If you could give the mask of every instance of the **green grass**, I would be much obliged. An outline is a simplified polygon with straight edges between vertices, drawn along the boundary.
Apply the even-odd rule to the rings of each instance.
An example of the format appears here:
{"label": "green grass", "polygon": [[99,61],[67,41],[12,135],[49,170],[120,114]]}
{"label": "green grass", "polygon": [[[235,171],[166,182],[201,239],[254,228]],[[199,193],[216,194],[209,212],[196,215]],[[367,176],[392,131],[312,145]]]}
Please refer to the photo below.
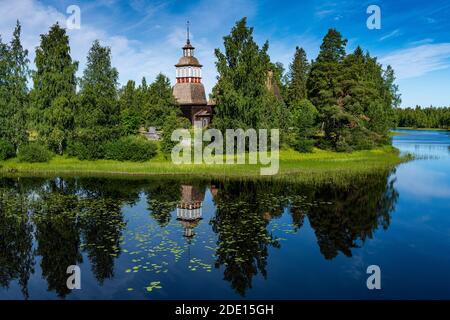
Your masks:
{"label": "green grass", "polygon": [[276,176],[260,177],[260,165],[242,164],[224,165],[208,165],[204,164],[176,165],[159,154],[156,158],[143,163],[114,161],[110,160],[84,161],[64,156],[56,156],[47,163],[20,163],[16,158],[5,161],[0,161],[0,174],[6,176],[114,176],[137,177],[170,175],[211,178],[236,178],[289,179],[313,181],[324,180],[331,181],[349,177],[356,174],[361,175],[369,174],[382,170],[389,170],[408,158],[399,156],[397,148],[387,147],[366,151],[358,151],[350,153],[339,153],[315,149],[313,153],[304,154],[289,150],[280,150],[280,170]]}
{"label": "green grass", "polygon": [[409,135],[409,133],[403,132],[396,132],[392,131],[388,133],[390,134],[389,135],[390,137],[399,136]]}

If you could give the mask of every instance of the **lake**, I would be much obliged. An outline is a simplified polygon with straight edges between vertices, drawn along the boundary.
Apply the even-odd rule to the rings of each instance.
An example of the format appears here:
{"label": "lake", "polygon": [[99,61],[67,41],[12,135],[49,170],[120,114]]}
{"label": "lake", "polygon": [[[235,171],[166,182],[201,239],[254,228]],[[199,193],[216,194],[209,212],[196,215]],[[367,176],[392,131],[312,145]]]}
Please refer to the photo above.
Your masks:
{"label": "lake", "polygon": [[[345,185],[290,183],[263,181],[230,181],[184,180],[164,178],[142,179],[70,178],[0,178],[0,299],[304,299],[450,299],[450,133],[446,131],[427,131],[399,130],[403,134],[393,137],[393,144],[403,152],[415,154],[416,159],[400,165],[391,172],[380,172],[367,177],[360,177]],[[379,265],[381,273],[381,290],[368,290],[366,268],[371,265]],[[67,268],[70,264],[79,266],[81,273],[81,290],[67,289]]]}

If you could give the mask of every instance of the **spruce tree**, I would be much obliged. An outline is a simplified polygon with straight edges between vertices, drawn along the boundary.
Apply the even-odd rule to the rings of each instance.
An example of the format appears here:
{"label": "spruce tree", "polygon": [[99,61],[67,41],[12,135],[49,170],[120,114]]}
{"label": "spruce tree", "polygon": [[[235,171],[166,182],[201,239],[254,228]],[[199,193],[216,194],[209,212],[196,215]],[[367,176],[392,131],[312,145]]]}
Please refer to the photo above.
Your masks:
{"label": "spruce tree", "polygon": [[2,44],[0,38],[0,134],[0,138],[8,142],[14,147],[16,151],[21,144],[27,142],[28,135],[27,134],[26,113],[28,106],[28,96],[27,79],[29,75],[28,65],[29,61],[27,57],[28,51],[23,48],[20,40],[21,34],[21,26],[18,20],[17,22],[10,45]]}
{"label": "spruce tree", "polygon": [[67,144],[68,139],[72,133],[74,126],[74,113],[76,86],[77,83],[75,74],[78,67],[78,62],[72,61],[70,53],[69,39],[65,30],[57,23],[51,27],[48,33],[41,35],[41,41],[39,47],[36,48],[36,56],[35,60],[36,70],[33,74],[34,87],[32,93],[32,103],[31,114],[33,123],[38,134],[38,138],[44,142],[53,150],[59,153],[62,153]]}
{"label": "spruce tree", "polygon": [[306,99],[307,96],[306,83],[310,66],[310,65],[307,59],[306,53],[303,48],[296,47],[296,49],[293,60],[289,67],[288,79],[287,98],[287,104],[290,105],[301,100]]}
{"label": "spruce tree", "polygon": [[88,106],[89,110],[98,109],[101,113],[101,117],[95,119],[94,125],[116,125],[118,121],[119,108],[117,102],[118,70],[111,65],[111,48],[101,46],[97,39],[92,45],[87,56],[87,65],[80,83],[80,94],[85,101],[82,102],[92,104]]}
{"label": "spruce tree", "polygon": [[216,48],[215,53],[217,60],[216,65],[218,73],[218,81],[213,91],[213,96],[217,104],[213,121],[213,125],[219,129],[224,130],[228,128],[259,128],[260,124],[266,121],[267,107],[270,102],[268,98],[267,80],[270,64],[270,60],[267,53],[268,47],[267,41],[260,49],[253,39],[253,28],[247,27],[246,18],[243,18],[233,27],[230,34],[224,37],[224,43],[225,53]]}
{"label": "spruce tree", "polygon": [[87,64],[80,82],[80,106],[76,115],[76,132],[74,137],[75,141],[80,142],[91,148],[96,148],[106,141],[118,137],[119,133],[119,111],[117,87],[118,85],[118,71],[111,65],[111,52],[110,48],[101,46],[97,39],[92,45],[87,56]]}

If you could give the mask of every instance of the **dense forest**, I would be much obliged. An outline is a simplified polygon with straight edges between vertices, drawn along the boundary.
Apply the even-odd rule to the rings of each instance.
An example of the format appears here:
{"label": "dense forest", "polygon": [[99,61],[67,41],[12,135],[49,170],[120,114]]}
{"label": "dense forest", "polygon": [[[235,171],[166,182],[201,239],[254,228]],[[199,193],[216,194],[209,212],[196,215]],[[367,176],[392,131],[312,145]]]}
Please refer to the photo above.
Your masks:
{"label": "dense forest", "polygon": [[[183,118],[172,93],[171,83],[165,75],[160,74],[149,85],[144,77],[139,85],[130,80],[121,89],[118,82],[118,70],[111,65],[111,50],[95,40],[88,53],[86,66],[81,77],[77,78],[78,62],[72,60],[67,31],[58,24],[52,25],[47,34],[42,34],[35,56],[35,70],[30,70],[28,52],[21,45],[21,27],[18,21],[10,43],[0,42],[0,160],[18,156],[21,161],[47,161],[54,154],[73,156],[82,159],[108,159],[142,161],[147,160],[159,152],[169,153],[173,144],[170,140],[172,129],[189,127],[188,119]],[[229,128],[280,128],[282,145],[303,152],[310,152],[313,146],[340,151],[367,149],[389,143],[389,129],[395,126],[395,108],[401,103],[391,66],[385,68],[359,46],[351,53],[346,53],[347,40],[335,29],[330,29],[323,39],[318,58],[309,62],[303,49],[298,46],[287,72],[281,64],[272,62],[268,53],[269,42],[260,46],[253,40],[253,30],[243,17],[232,29],[230,34],[224,37],[224,51],[215,49],[218,80],[211,95],[216,104],[212,126],[221,130]],[[148,141],[140,133],[140,129],[153,125],[163,131],[161,142]]]}
{"label": "dense forest", "polygon": [[432,107],[423,108],[419,106],[414,107],[416,108],[400,108],[396,109],[397,124],[400,127],[427,128],[441,128],[446,129],[450,128],[450,107],[444,107],[440,108]]}
{"label": "dense forest", "polygon": [[[300,151],[308,151],[315,145],[340,151],[348,151],[372,148],[376,146],[389,143],[389,129],[395,125],[395,117],[394,108],[400,105],[400,97],[395,81],[393,69],[389,66],[384,69],[377,59],[358,47],[348,55],[345,49],[347,42],[337,30],[331,28],[323,39],[318,57],[310,63],[303,48],[297,47],[289,70],[285,73],[281,64],[271,62],[268,53],[269,45],[267,41],[261,48],[253,40],[253,28],[247,27],[245,18],[237,22],[230,35],[224,37],[225,53],[216,48],[218,82],[212,93],[217,105],[213,124],[220,129],[231,128],[278,128],[282,130],[281,138],[284,143]],[[276,84],[281,92],[281,99],[276,96],[270,85],[268,91],[267,74],[274,76],[269,82]]]}

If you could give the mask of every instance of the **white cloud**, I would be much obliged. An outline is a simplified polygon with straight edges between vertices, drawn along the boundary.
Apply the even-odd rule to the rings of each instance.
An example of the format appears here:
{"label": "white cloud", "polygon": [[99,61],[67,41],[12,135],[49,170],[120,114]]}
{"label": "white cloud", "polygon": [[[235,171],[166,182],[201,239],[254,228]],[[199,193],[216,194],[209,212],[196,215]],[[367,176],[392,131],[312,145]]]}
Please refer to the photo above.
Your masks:
{"label": "white cloud", "polygon": [[[132,3],[134,9],[145,13],[144,17],[127,25],[121,26],[119,35],[110,26],[100,27],[93,25],[97,21],[89,21],[82,13],[91,12],[99,6],[106,6],[114,8],[115,0],[101,0],[103,1],[81,6],[81,30],[67,30],[70,41],[72,59],[80,61],[78,75],[82,75],[85,65],[87,53],[93,41],[97,39],[104,45],[110,46],[112,51],[112,63],[118,70],[121,84],[125,84],[128,79],[139,81],[144,76],[151,82],[159,72],[165,73],[174,83],[175,65],[181,55],[181,47],[185,41],[185,32],[184,25],[187,18],[192,21],[192,34],[193,44],[197,47],[196,54],[200,61],[204,66],[203,74],[205,87],[209,93],[216,80],[214,48],[221,46],[223,32],[228,32],[233,23],[243,16],[252,17],[256,11],[253,1],[217,1],[205,0],[181,14],[169,13],[162,9],[168,4],[164,0],[157,4],[150,4],[137,0]],[[40,44],[40,35],[48,32],[50,26],[57,22],[64,26],[67,16],[63,7],[60,12],[54,7],[45,5],[37,0],[20,0],[16,1],[0,1],[0,33],[4,41],[9,41],[17,19],[22,23],[22,44],[28,49],[32,69],[34,66],[35,48]],[[128,31],[141,31],[143,28],[157,30],[158,39],[135,40],[123,35]],[[194,36],[200,29],[205,34],[217,33],[217,37],[211,43],[207,38]],[[112,15],[109,19],[115,19]]]}
{"label": "white cloud", "polygon": [[[173,42],[163,43],[155,47],[139,41],[131,40],[124,36],[110,35],[105,31],[87,24],[82,16],[81,30],[67,30],[70,41],[72,59],[80,61],[78,76],[82,75],[85,66],[87,53],[94,40],[99,39],[102,45],[110,46],[112,51],[112,64],[118,69],[122,85],[129,79],[139,81],[145,75],[150,82],[161,71],[170,77],[174,71],[174,66],[181,52],[180,50],[175,50],[174,46],[180,47],[184,40],[177,43]],[[40,35],[48,32],[50,26],[57,22],[64,27],[67,16],[53,8],[32,0],[24,0],[15,2],[0,2],[0,9],[0,33],[5,41],[9,41],[17,19],[22,23],[22,42],[24,47],[28,49],[32,69],[34,66],[35,48],[39,45]]]}
{"label": "white cloud", "polygon": [[397,50],[381,58],[380,62],[385,65],[391,65],[395,71],[398,79],[403,79],[421,76],[430,72],[438,70],[445,69],[450,67],[450,43],[436,43],[434,44],[427,44],[405,49]]}

